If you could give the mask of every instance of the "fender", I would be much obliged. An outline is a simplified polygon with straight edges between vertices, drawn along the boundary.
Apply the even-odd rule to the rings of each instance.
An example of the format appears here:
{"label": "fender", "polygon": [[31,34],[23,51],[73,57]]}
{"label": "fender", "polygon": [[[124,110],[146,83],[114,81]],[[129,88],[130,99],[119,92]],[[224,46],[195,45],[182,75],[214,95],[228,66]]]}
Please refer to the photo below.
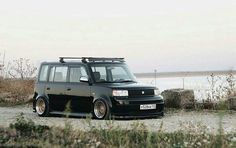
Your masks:
{"label": "fender", "polygon": [[41,97],[44,98],[49,102],[49,99],[47,95],[38,95],[35,100],[36,100]]}
{"label": "fender", "polygon": [[93,100],[93,104],[96,100],[101,99],[107,102],[110,108],[112,108],[112,103],[110,97],[105,95],[100,95],[102,96],[94,96]]}
{"label": "fender", "polygon": [[48,102],[49,104],[49,100],[48,96],[43,94],[44,95],[36,95],[38,96],[34,99],[33,103],[33,107],[35,110],[35,105],[37,104],[35,104],[37,99],[41,97],[46,99]]}

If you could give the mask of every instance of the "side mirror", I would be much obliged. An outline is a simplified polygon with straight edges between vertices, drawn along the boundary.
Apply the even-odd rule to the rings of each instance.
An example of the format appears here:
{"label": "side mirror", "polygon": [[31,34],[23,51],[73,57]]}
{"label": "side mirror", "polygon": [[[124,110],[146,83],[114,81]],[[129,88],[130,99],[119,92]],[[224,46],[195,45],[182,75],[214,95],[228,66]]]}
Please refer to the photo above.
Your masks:
{"label": "side mirror", "polygon": [[83,76],[81,77],[80,78],[80,82],[89,82],[89,79],[87,77]]}

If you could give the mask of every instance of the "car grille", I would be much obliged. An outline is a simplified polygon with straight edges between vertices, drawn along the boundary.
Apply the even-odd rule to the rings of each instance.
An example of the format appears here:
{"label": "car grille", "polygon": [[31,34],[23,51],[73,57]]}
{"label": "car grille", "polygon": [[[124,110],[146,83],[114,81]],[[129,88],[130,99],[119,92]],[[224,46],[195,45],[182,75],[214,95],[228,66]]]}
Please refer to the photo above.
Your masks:
{"label": "car grille", "polygon": [[129,97],[140,97],[149,96],[153,96],[154,94],[154,89],[146,89],[142,90],[130,90],[128,91],[129,95]]}
{"label": "car grille", "polygon": [[144,100],[140,101],[142,100],[138,101],[129,101],[129,104],[134,105],[148,104],[159,104],[163,103],[163,100],[152,100],[146,101]]}

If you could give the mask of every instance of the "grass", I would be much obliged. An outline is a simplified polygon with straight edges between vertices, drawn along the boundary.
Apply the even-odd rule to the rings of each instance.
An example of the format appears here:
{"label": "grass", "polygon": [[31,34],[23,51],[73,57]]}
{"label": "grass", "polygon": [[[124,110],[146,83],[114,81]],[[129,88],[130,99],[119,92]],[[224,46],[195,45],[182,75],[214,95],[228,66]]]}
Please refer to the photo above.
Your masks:
{"label": "grass", "polygon": [[10,79],[0,79],[0,106],[14,106],[28,103],[30,102],[32,98],[29,96],[33,96],[31,95],[34,94],[34,81],[32,80],[28,80]]}
{"label": "grass", "polygon": [[[171,133],[166,133],[161,130],[162,124],[158,132],[154,132],[148,131],[146,126],[143,123],[137,122],[132,125],[131,129],[126,130],[114,125],[112,120],[107,122],[107,129],[100,128],[96,128],[92,126],[90,117],[86,118],[84,124],[88,124],[90,128],[86,132],[78,129],[73,129],[71,124],[69,122],[65,122],[65,128],[56,127],[52,127],[36,124],[31,120],[24,118],[23,114],[19,115],[16,119],[15,123],[11,124],[6,128],[0,128],[0,147],[162,147],[215,147],[219,148],[236,147],[236,132],[232,134],[225,134],[222,127],[222,117],[225,111],[228,112],[228,103],[220,100],[217,104],[209,104],[209,110],[205,110],[206,107],[200,105],[193,109],[183,109],[189,111],[195,110],[200,111],[213,111],[219,114],[219,129],[217,134],[209,134],[206,132],[206,128],[199,125],[196,127],[190,124],[181,130]],[[9,80],[0,81],[0,93],[8,93],[7,96],[0,96],[0,106],[11,106],[23,104],[29,101],[29,95],[33,94],[34,82],[32,81]],[[178,112],[178,109],[167,108],[165,111],[171,113]],[[229,85],[233,88],[228,90],[234,90],[234,85]],[[66,110],[66,112],[70,112],[70,110]]]}
{"label": "grass", "polygon": [[[24,118],[23,113],[17,117],[16,122],[12,124],[7,128],[0,128],[0,147],[68,147],[136,147],[204,147],[220,147],[218,148],[236,147],[236,133],[232,134],[224,134],[222,127],[221,116],[219,116],[219,132],[215,135],[206,133],[205,128],[200,126],[196,128],[191,125],[183,130],[171,133],[162,132],[161,126],[159,132],[154,132],[148,131],[145,125],[140,122],[136,122],[133,124],[131,129],[127,130],[122,129],[112,125],[113,121],[107,121],[108,128],[105,129],[92,127],[87,131],[82,131],[77,129],[73,129],[69,122],[65,122],[65,128],[43,126],[35,124],[32,120],[26,119]],[[85,119],[88,125],[91,120],[89,119]]]}

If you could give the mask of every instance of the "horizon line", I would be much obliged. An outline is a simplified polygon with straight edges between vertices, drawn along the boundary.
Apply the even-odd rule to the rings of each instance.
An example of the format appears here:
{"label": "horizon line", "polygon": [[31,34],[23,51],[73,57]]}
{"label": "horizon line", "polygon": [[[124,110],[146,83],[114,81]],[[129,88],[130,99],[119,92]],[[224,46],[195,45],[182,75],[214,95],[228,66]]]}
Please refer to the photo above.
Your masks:
{"label": "horizon line", "polygon": [[222,75],[229,75],[231,74],[236,75],[236,70],[212,70],[210,71],[181,71],[165,72],[160,72],[154,73],[156,72],[140,73],[134,73],[135,76],[139,78],[153,78],[157,77],[161,78],[170,77],[186,77],[201,76]]}

